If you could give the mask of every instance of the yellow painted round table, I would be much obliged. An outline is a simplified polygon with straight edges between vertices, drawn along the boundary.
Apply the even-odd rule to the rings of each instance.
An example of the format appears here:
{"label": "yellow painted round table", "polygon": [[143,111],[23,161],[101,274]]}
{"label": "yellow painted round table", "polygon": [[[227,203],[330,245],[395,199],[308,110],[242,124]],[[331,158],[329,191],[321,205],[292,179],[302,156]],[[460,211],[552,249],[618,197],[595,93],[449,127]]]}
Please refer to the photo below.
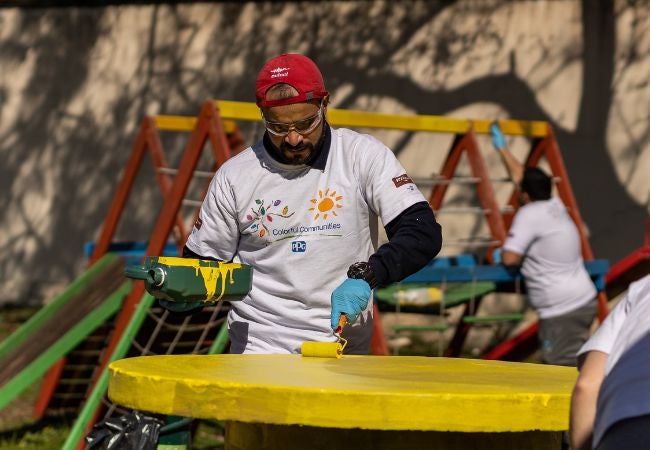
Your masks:
{"label": "yellow painted round table", "polygon": [[345,356],[341,359],[309,358],[298,355],[177,355],[136,357],[111,363],[108,395],[115,403],[140,410],[164,414],[226,421],[226,448],[231,450],[250,449],[331,449],[335,448],[374,449],[544,449],[560,448],[561,431],[568,429],[570,394],[578,372],[573,368],[533,364],[451,358],[355,356]]}

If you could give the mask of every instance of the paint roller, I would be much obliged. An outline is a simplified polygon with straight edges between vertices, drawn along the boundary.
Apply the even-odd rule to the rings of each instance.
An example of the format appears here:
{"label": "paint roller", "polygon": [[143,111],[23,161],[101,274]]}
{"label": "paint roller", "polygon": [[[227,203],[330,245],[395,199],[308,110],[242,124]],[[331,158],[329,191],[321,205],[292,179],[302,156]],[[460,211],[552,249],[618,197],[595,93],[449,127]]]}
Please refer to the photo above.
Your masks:
{"label": "paint roller", "polygon": [[334,358],[338,359],[342,357],[344,349],[348,341],[339,335],[341,333],[347,321],[346,315],[341,314],[337,328],[334,332],[334,335],[338,338],[338,342],[319,342],[307,341],[302,343],[301,350],[302,356],[309,357]]}

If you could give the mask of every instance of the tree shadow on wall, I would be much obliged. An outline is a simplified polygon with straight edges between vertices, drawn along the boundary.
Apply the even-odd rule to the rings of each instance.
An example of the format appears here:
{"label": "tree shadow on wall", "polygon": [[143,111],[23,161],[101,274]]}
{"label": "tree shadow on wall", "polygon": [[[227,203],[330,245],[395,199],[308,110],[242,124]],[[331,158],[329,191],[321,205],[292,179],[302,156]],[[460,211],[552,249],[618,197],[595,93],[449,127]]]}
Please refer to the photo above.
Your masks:
{"label": "tree shadow on wall", "polygon": [[[590,225],[595,254],[617,259],[639,244],[646,209],[631,198],[617,177],[608,154],[605,136],[611,103],[616,29],[613,2],[582,1],[584,51],[566,53],[564,65],[582,59],[582,93],[575,130],[566,130],[544,110],[531,86],[517,75],[514,57],[509,72],[485,75],[445,88],[455,74],[449,68],[480,43],[490,42],[494,58],[503,53],[504,42],[491,23],[493,13],[508,3],[487,6],[461,2],[286,2],[215,3],[207,6],[166,4],[143,7],[138,17],[147,33],[135,29],[132,35],[117,36],[111,27],[129,8],[28,9],[17,12],[20,25],[3,44],[0,61],[3,68],[33,60],[15,126],[0,136],[0,209],[13,212],[10,238],[3,244],[0,271],[5,276],[28,271],[32,280],[72,279],[83,266],[82,244],[94,239],[104,219],[143,115],[153,109],[165,114],[196,115],[202,101],[211,98],[252,101],[254,81],[258,70],[269,57],[288,50],[303,52],[317,61],[326,76],[329,90],[342,92],[336,107],[346,108],[358,104],[360,100],[391,97],[406,108],[422,114],[445,114],[482,101],[500,105],[513,118],[548,121],[554,126],[584,220]],[[128,77],[109,80],[111,86],[123,86],[108,98],[101,88],[107,73],[97,73],[98,42],[106,46],[113,49],[136,45],[147,50],[137,53],[136,70]],[[146,236],[157,210],[142,203],[125,217],[125,235]],[[409,71],[412,63],[424,61],[430,70],[439,70],[435,86],[417,84]],[[457,26],[471,13],[480,20],[470,29]],[[0,85],[0,119],[8,112],[2,109],[8,96],[5,86]],[[412,142],[408,133],[393,148],[398,153]],[[82,91],[91,81],[97,90],[97,99]],[[46,207],[34,204],[37,198],[47,199]],[[206,40],[206,23],[212,28]],[[247,136],[249,144],[259,136]],[[611,216],[621,217],[618,221],[606,220]],[[158,190],[153,180],[149,189]]]}

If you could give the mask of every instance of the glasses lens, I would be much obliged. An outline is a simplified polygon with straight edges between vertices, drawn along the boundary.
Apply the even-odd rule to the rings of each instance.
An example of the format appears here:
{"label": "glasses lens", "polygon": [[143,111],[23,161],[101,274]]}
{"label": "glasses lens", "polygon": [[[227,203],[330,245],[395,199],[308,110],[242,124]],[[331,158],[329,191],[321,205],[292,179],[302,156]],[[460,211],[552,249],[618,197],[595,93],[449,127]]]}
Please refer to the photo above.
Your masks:
{"label": "glasses lens", "polygon": [[271,122],[264,119],[265,125],[269,132],[277,136],[286,136],[290,131],[292,129],[301,134],[306,134],[314,130],[320,122],[322,115],[322,109],[319,109],[316,115],[289,124],[278,122]]}
{"label": "glasses lens", "polygon": [[301,132],[311,131],[312,128],[318,120],[320,116],[320,110],[317,114],[311,117],[298,121],[293,124],[296,131]]}
{"label": "glasses lens", "polygon": [[266,128],[270,131],[276,134],[286,134],[289,132],[291,124],[278,123],[270,122],[266,122]]}

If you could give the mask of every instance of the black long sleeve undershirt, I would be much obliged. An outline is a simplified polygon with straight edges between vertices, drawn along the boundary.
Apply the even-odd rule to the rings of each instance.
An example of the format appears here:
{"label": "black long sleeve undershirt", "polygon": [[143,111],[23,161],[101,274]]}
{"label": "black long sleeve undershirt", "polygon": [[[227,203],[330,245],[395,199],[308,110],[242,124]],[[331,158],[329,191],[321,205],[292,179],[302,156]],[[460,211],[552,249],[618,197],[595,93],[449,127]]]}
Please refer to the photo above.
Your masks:
{"label": "black long sleeve undershirt", "polygon": [[410,206],[384,227],[389,241],[380,247],[368,260],[378,281],[380,286],[400,281],[424,267],[439,253],[442,243],[441,227],[436,221],[432,210],[427,202],[420,202]]}
{"label": "black long sleeve undershirt", "polygon": [[207,260],[212,260],[217,261],[215,258],[207,257],[197,254],[191,250],[185,245],[182,252],[182,257],[187,258],[191,258]]}

